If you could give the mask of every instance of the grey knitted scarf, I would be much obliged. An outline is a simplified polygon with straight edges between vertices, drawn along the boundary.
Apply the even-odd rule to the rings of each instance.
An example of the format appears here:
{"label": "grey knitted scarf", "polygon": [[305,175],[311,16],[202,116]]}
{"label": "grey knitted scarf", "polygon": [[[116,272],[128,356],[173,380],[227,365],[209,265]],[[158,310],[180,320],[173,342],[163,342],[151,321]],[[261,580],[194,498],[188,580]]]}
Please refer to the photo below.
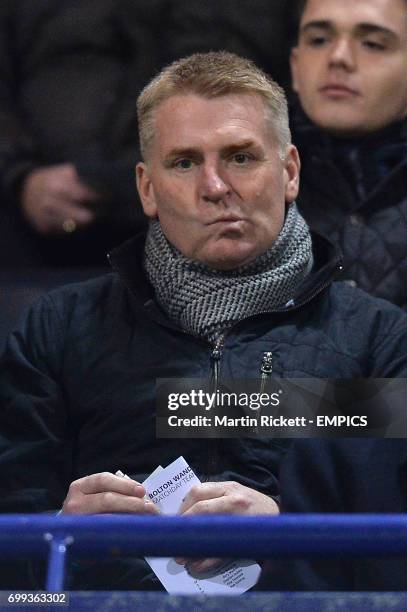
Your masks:
{"label": "grey knitted scarf", "polygon": [[277,239],[269,249],[251,263],[231,271],[222,271],[210,268],[204,264],[188,259],[169,243],[163,233],[159,221],[150,221],[145,247],[144,267],[155,292],[158,302],[173,322],[189,333],[213,342],[235,323],[247,317],[263,312],[267,312],[284,305],[292,298],[299,284],[311,270],[313,262],[311,238],[308,227],[298,211],[296,204],[291,204],[288,209],[284,225]]}

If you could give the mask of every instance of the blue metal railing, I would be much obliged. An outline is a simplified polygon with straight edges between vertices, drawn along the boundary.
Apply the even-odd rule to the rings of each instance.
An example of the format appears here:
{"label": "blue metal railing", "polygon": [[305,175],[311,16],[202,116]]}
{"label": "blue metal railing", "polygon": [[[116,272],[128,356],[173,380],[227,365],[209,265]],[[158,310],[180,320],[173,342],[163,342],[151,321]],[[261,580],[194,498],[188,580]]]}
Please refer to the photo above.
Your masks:
{"label": "blue metal railing", "polygon": [[0,515],[0,553],[9,557],[18,556],[48,558],[47,591],[58,591],[63,589],[67,550],[75,556],[86,557],[104,556],[117,558],[120,554],[132,554],[136,556],[245,557],[260,559],[284,556],[314,556],[407,555],[407,515],[371,515],[367,514],[349,515],[293,515],[273,517],[202,516],[198,517],[151,517],[128,515],[52,516],[48,515]]}

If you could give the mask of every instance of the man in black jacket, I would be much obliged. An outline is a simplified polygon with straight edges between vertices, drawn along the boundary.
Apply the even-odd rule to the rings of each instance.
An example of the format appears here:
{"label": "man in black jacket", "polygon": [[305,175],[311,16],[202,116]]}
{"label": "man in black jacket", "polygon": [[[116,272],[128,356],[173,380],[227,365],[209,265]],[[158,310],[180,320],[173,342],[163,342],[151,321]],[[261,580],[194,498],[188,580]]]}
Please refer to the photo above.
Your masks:
{"label": "man in black jacket", "polygon": [[62,0],[34,3],[23,0],[4,0],[0,7],[0,219],[1,230],[0,266],[62,266],[106,264],[106,250],[118,244],[146,223],[134,191],[133,165],[139,153],[136,140],[137,126],[133,102],[139,91],[163,62],[157,51],[154,26],[160,19],[162,2],[140,2],[103,0],[99,2]]}
{"label": "man in black jacket", "polygon": [[360,287],[376,296],[385,298],[407,309],[407,241],[407,198],[406,194],[407,174],[407,79],[407,2],[403,0],[303,0],[298,3],[297,41],[291,56],[293,87],[299,99],[293,104],[291,122],[294,138],[302,159],[301,192],[298,202],[299,208],[311,227],[339,244],[344,254],[344,277],[351,285]]}
{"label": "man in black jacket", "polygon": [[[109,256],[115,273],[85,284],[65,288],[48,295],[30,310],[19,331],[10,337],[0,370],[2,510],[43,511],[61,507],[65,513],[155,512],[154,507],[143,500],[143,486],[114,475],[119,468],[140,482],[159,464],[166,465],[179,456],[179,441],[154,438],[156,378],[212,378],[216,386],[228,378],[251,378],[265,385],[271,376],[316,378],[390,377],[407,375],[407,317],[396,307],[332,280],[340,269],[340,259],[324,239],[313,239],[294,202],[298,192],[299,160],[296,148],[291,143],[286,102],[281,89],[251,62],[226,53],[197,54],[169,66],[144,89],[137,102],[143,162],[137,165],[137,184],[143,208],[150,221],[147,235],[134,238]],[[278,467],[286,446],[279,440],[256,438],[199,440],[183,439],[182,454],[204,483],[190,492],[182,509],[184,513],[278,514]]]}
{"label": "man in black jacket", "polygon": [[[134,188],[134,165],[139,157],[135,100],[142,87],[162,66],[178,57],[202,50],[227,49],[252,58],[274,74],[282,75],[285,56],[283,25],[279,17],[285,0],[242,0],[237,11],[234,2],[210,0],[204,3],[193,0],[44,0],[38,3],[27,0],[3,0],[0,4],[0,267],[83,265],[106,264],[106,252],[145,226],[145,219]],[[278,50],[271,58],[267,51],[267,36],[272,31]]]}

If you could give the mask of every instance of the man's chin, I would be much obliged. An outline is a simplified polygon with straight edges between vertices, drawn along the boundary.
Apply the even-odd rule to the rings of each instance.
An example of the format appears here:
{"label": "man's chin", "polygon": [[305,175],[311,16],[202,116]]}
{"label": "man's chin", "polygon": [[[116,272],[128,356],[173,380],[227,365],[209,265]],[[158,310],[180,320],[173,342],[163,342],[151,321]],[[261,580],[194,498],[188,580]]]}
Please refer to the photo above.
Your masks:
{"label": "man's chin", "polygon": [[325,116],[319,117],[315,122],[318,127],[332,136],[339,138],[348,138],[357,137],[365,135],[371,131],[361,117],[349,114],[349,116],[342,112],[343,113],[330,114]]}
{"label": "man's chin", "polygon": [[229,271],[240,268],[252,262],[259,254],[252,249],[248,250],[242,249],[240,250],[223,250],[219,252],[214,252],[202,255],[199,259],[200,262],[214,269],[222,271]]}

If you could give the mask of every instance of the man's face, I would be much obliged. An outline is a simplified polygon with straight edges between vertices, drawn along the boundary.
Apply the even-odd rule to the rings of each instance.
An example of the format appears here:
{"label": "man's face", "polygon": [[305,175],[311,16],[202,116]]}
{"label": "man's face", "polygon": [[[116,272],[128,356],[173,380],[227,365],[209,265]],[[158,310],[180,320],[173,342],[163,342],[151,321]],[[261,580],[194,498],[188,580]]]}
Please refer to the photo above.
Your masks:
{"label": "man's face", "polygon": [[165,236],[184,256],[218,269],[229,270],[248,263],[267,250],[278,236],[284,222],[286,202],[292,202],[297,195],[299,164],[297,150],[292,146],[288,147],[285,161],[281,161],[277,140],[266,118],[266,111],[262,99],[256,95],[228,95],[209,99],[193,94],[174,96],[161,103],[155,111],[155,135],[146,163],[137,164],[137,176],[138,188],[145,213],[151,218],[159,218]]}
{"label": "man's face", "polygon": [[294,90],[298,93],[303,109],[312,121],[329,132],[341,136],[351,136],[373,132],[407,115],[407,12],[405,0],[308,0],[300,25],[298,46],[292,51],[291,62]]}

